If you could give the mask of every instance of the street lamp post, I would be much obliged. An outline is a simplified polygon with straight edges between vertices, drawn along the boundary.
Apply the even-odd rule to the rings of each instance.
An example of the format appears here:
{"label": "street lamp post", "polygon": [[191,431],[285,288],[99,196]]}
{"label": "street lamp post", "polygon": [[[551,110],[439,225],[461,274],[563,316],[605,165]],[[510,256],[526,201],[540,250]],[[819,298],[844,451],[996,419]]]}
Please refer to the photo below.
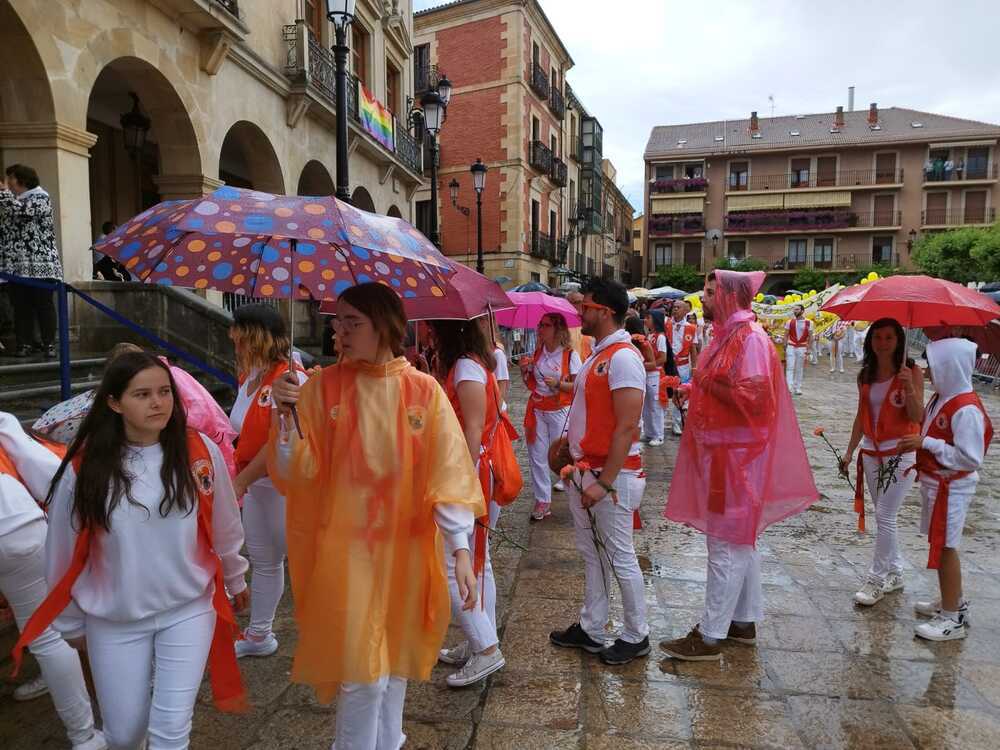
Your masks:
{"label": "street lamp post", "polygon": [[335,63],[336,146],[336,197],[340,200],[350,203],[348,155],[347,71],[347,58],[349,51],[346,34],[347,28],[354,19],[356,0],[326,0],[327,18],[333,23],[335,32],[335,44],[332,49]]}
{"label": "street lamp post", "polygon": [[473,178],[476,197],[477,225],[477,270],[480,274],[484,274],[484,263],[482,233],[482,194],[484,190],[487,167],[479,157],[476,161],[470,168]]}
{"label": "street lamp post", "polygon": [[128,92],[133,104],[131,111],[121,115],[120,122],[123,132],[124,146],[131,159],[135,162],[137,213],[144,210],[142,195],[142,156],[148,132],[151,127],[151,121],[149,117],[141,113],[139,96],[133,92]]}

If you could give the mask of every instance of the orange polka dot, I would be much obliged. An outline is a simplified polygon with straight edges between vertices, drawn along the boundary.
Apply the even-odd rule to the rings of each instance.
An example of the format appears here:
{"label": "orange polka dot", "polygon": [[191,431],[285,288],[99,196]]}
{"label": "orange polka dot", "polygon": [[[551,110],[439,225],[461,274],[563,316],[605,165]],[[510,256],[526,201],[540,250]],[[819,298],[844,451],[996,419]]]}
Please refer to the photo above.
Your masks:
{"label": "orange polka dot", "polygon": [[417,286],[417,280],[412,277],[407,277],[406,282],[409,287],[414,288]]}
{"label": "orange polka dot", "polygon": [[431,286],[431,294],[436,297],[444,297],[444,292],[440,288],[436,286]]}
{"label": "orange polka dot", "polygon": [[126,264],[126,268],[130,269],[139,263],[139,257],[132,257]]}
{"label": "orange polka dot", "polygon": [[142,224],[141,223],[137,223],[130,227],[126,230],[126,234],[130,234],[136,231],[141,228]]}
{"label": "orange polka dot", "polygon": [[387,257],[393,262],[396,263],[401,263],[403,259],[401,256],[389,253]]}
{"label": "orange polka dot", "polygon": [[325,233],[322,229],[316,228],[310,228],[307,233],[310,238],[315,240],[319,240],[325,238]]}
{"label": "orange polka dot", "polygon": [[334,271],[329,269],[325,269],[327,270],[322,271],[321,275],[323,279],[328,281],[334,279],[335,275]]}
{"label": "orange polka dot", "polygon": [[216,231],[229,233],[230,232],[235,232],[236,226],[233,222],[227,221],[220,221],[215,224]]}
{"label": "orange polka dot", "polygon": [[245,279],[244,275],[238,274],[232,277],[232,284],[239,285],[243,283]]}
{"label": "orange polka dot", "polygon": [[144,232],[143,231],[143,236],[153,234],[158,231],[157,227],[150,227],[152,228],[148,229]]}
{"label": "orange polka dot", "polygon": [[242,265],[246,265],[249,261],[249,260],[246,256],[239,258],[239,264]]}
{"label": "orange polka dot", "polygon": [[191,252],[200,252],[204,250],[207,244],[202,240],[198,239],[194,239],[188,243],[187,248]]}
{"label": "orange polka dot", "polygon": [[314,203],[310,203],[303,206],[303,210],[307,213],[314,215],[321,215],[325,213],[327,209],[323,205]]}
{"label": "orange polka dot", "polygon": [[346,273],[349,272],[349,267],[346,265],[342,265],[341,268],[342,271]]}
{"label": "orange polka dot", "polygon": [[233,204],[228,208],[233,212],[241,212],[243,207],[238,204]]}
{"label": "orange polka dot", "polygon": [[209,283],[207,279],[199,279],[194,282],[194,287],[198,289],[203,289],[207,287]]}
{"label": "orange polka dot", "polygon": [[275,215],[282,218],[286,218],[291,216],[295,213],[292,210],[286,207],[280,207],[274,210]]}
{"label": "orange polka dot", "polygon": [[259,293],[263,296],[270,296],[273,294],[274,290],[273,286],[269,284],[265,284],[259,288]]}
{"label": "orange polka dot", "polygon": [[315,268],[315,264],[310,261],[304,260],[299,262],[298,267],[299,270],[305,273],[312,272]]}
{"label": "orange polka dot", "polygon": [[216,261],[220,259],[222,254],[218,251],[211,251],[207,256],[208,261]]}
{"label": "orange polka dot", "polygon": [[178,266],[175,270],[175,274],[180,277],[183,277],[187,276],[190,270],[187,266]]}

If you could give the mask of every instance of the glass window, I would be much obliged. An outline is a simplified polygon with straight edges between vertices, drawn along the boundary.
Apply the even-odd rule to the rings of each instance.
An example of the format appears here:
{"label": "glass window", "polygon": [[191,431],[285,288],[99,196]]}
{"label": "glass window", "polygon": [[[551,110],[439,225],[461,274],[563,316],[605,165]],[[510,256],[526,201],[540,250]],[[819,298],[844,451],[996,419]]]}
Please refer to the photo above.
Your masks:
{"label": "glass window", "polygon": [[787,255],[790,266],[797,265],[805,265],[807,258],[807,239],[792,239],[788,241],[788,251]]}
{"label": "glass window", "polygon": [[818,238],[814,240],[814,252],[813,257],[815,267],[832,267],[834,242],[832,238]]}
{"label": "glass window", "polygon": [[875,236],[872,241],[872,263],[892,263],[893,247],[893,236]]}
{"label": "glass window", "polygon": [[657,243],[654,248],[652,271],[662,266],[668,266],[672,264],[672,243]]}
{"label": "glass window", "polygon": [[371,87],[368,75],[368,57],[369,35],[356,20],[351,26],[352,42],[351,46],[352,64],[353,73],[369,91]]}
{"label": "glass window", "polygon": [[664,180],[673,179],[674,173],[674,165],[656,165],[655,170],[655,178],[658,180]]}
{"label": "glass window", "polygon": [[748,182],[749,163],[745,161],[740,162],[734,162],[730,163],[729,183],[730,190],[746,190]]}
{"label": "glass window", "polygon": [[741,260],[747,257],[747,240],[729,240],[727,243],[727,257]]}
{"label": "glass window", "polygon": [[324,3],[320,0],[305,0],[304,10],[306,24],[318,40],[322,40],[322,31],[325,20]]}
{"label": "glass window", "polygon": [[395,114],[400,113],[399,99],[400,91],[400,71],[388,60],[386,60],[386,107]]}

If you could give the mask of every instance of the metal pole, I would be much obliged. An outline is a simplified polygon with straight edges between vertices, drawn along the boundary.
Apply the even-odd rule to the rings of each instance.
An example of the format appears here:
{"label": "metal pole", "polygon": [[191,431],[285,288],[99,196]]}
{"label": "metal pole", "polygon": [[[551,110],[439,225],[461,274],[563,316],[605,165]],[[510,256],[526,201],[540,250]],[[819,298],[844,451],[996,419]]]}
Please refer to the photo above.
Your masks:
{"label": "metal pole", "polygon": [[482,235],[482,211],[481,192],[476,190],[477,220],[477,273],[484,274],[484,261]]}
{"label": "metal pole", "polygon": [[57,309],[59,337],[60,376],[61,400],[66,401],[71,397],[71,369],[69,331],[68,300],[68,295],[65,283],[59,282],[57,288]]}
{"label": "metal pole", "polygon": [[438,188],[437,184],[438,180],[438,160],[437,151],[438,147],[436,135],[431,135],[431,190],[430,201],[432,205],[430,219],[430,240],[439,250],[441,246],[438,228],[438,207],[437,202]]}
{"label": "metal pole", "polygon": [[349,204],[351,201],[349,183],[348,148],[347,68],[347,58],[349,50],[346,44],[346,27],[334,23],[336,43],[333,47],[335,62],[336,143],[336,198]]}

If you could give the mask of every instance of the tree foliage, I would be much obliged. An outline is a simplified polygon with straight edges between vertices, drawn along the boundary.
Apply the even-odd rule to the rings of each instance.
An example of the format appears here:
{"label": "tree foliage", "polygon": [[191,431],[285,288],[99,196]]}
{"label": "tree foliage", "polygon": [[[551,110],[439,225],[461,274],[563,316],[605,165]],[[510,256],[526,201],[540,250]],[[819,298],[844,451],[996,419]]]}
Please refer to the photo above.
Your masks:
{"label": "tree foliage", "polygon": [[685,265],[676,265],[662,266],[658,268],[655,283],[655,287],[670,286],[685,291],[693,291],[699,289],[703,286],[702,278],[697,268],[693,266],[684,264]]}
{"label": "tree foliage", "polygon": [[826,286],[827,276],[822,270],[813,268],[802,268],[796,274],[793,279],[792,284],[792,288],[805,292],[813,290],[821,290]]}
{"label": "tree foliage", "polygon": [[928,275],[962,283],[1000,279],[1000,224],[987,228],[965,227],[924,236],[914,246],[912,257],[918,268]]}

